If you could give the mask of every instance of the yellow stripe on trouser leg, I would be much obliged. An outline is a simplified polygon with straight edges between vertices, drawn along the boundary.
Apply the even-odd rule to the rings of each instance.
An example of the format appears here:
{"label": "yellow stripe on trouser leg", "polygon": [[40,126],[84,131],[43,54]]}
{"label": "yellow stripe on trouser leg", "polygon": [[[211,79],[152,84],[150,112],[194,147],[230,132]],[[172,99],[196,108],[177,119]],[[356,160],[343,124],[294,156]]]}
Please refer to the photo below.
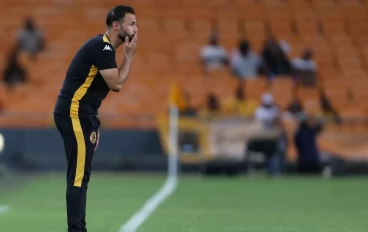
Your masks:
{"label": "yellow stripe on trouser leg", "polygon": [[85,81],[76,91],[71,101],[70,114],[72,121],[73,129],[76,137],[77,143],[77,162],[75,178],[74,182],[74,186],[81,187],[84,174],[85,167],[86,151],[86,147],[83,132],[79,118],[79,105],[80,101],[87,92],[88,89],[91,85],[94,79],[98,72],[98,68],[92,65]]}
{"label": "yellow stripe on trouser leg", "polygon": [[74,186],[79,187],[81,187],[85,169],[86,151],[85,141],[82,128],[81,125],[80,120],[75,118],[71,118],[72,120],[73,129],[76,137],[77,143],[77,156],[76,173],[75,175]]}

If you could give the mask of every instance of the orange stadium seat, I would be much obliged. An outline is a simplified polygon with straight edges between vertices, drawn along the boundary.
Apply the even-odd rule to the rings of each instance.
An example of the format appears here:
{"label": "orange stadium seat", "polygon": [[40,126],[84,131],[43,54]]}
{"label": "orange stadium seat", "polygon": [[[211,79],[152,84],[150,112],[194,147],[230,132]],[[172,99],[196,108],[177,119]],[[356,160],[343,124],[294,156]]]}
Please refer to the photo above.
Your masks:
{"label": "orange stadium seat", "polygon": [[262,20],[266,17],[265,16],[264,10],[262,6],[258,4],[256,4],[252,5],[240,6],[236,8],[236,13],[241,20]]}
{"label": "orange stadium seat", "polygon": [[174,37],[185,38],[189,36],[189,33],[188,33],[186,21],[184,19],[176,18],[166,18],[168,19],[163,21],[163,25],[164,33],[170,35],[170,37]]}
{"label": "orange stadium seat", "polygon": [[[124,102],[120,96],[113,94],[107,98],[102,110],[107,113],[115,114],[124,113],[138,113],[155,114],[166,110],[166,105],[153,103],[166,100],[168,93],[168,83],[176,79],[185,85],[187,90],[193,95],[191,99],[198,105],[204,102],[205,93],[215,91],[222,99],[232,95],[236,82],[227,69],[204,75],[200,63],[199,56],[201,47],[206,44],[210,33],[214,31],[219,32],[221,43],[229,50],[235,48],[240,38],[245,38],[250,41],[253,49],[258,52],[262,49],[265,37],[270,33],[283,40],[287,41],[291,47],[290,57],[298,57],[306,47],[312,48],[318,67],[318,79],[338,108],[344,109],[344,115],[353,114],[357,115],[368,112],[347,107],[349,102],[345,94],[349,88],[354,92],[357,99],[363,99],[366,95],[362,87],[368,83],[358,81],[367,77],[368,59],[368,30],[364,23],[368,21],[367,4],[359,0],[264,0],[260,1],[248,0],[156,0],[125,0],[136,8],[140,33],[139,44],[132,70],[132,76],[129,81],[130,87],[123,90]],[[12,45],[17,28],[21,27],[25,17],[29,15],[34,16],[38,25],[44,30],[48,45],[47,49],[39,58],[39,62],[31,63],[26,57],[22,57],[22,61],[30,74],[30,82],[9,94],[4,91],[4,86],[0,85],[0,99],[4,101],[6,109],[16,111],[50,112],[68,66],[77,49],[90,37],[104,30],[104,18],[113,1],[86,1],[70,2],[41,0],[17,1],[3,0],[0,24],[1,33],[12,36],[3,36],[1,47],[4,52],[0,56],[4,60],[9,49]],[[258,100],[261,94],[266,91],[271,91],[280,105],[285,106],[292,96],[292,91],[282,91],[284,86],[290,87],[291,79],[277,79],[272,88],[267,88],[266,80],[260,77],[248,82],[245,88],[249,96]],[[312,111],[318,111],[317,89],[303,88],[298,90],[298,94],[306,103]],[[35,125],[47,125],[41,120],[34,120]],[[7,119],[10,126],[20,121]],[[32,107],[42,97],[42,104]],[[81,27],[77,22],[81,22],[89,26]],[[125,124],[138,125],[138,121]],[[123,49],[119,49],[117,54],[121,54]],[[80,11],[80,6],[87,10]],[[118,56],[118,63],[123,58]],[[111,123],[120,123],[116,120]]]}
{"label": "orange stadium seat", "polygon": [[248,0],[233,0],[234,5],[236,8],[240,7],[244,8],[249,7],[258,6],[262,5],[260,3],[260,1]]}
{"label": "orange stadium seat", "polygon": [[330,36],[334,35],[338,35],[343,34],[343,35],[347,33],[346,28],[346,27],[343,21],[338,19],[322,19],[321,25],[322,23],[322,29],[325,35]]}
{"label": "orange stadium seat", "polygon": [[271,20],[291,20],[292,16],[287,8],[283,6],[279,7],[281,6],[275,7],[277,6],[270,6],[265,8],[266,17],[270,19]]}
{"label": "orange stadium seat", "polygon": [[239,19],[239,16],[236,11],[234,7],[228,7],[224,8],[220,8],[215,10],[214,13],[214,19],[218,21],[225,20],[232,21],[231,25],[232,24],[237,24],[237,20]]}
{"label": "orange stadium seat", "polygon": [[295,33],[293,33],[291,21],[287,19],[285,20],[273,19],[268,21],[269,24],[270,32],[277,37],[287,36],[291,36]]}

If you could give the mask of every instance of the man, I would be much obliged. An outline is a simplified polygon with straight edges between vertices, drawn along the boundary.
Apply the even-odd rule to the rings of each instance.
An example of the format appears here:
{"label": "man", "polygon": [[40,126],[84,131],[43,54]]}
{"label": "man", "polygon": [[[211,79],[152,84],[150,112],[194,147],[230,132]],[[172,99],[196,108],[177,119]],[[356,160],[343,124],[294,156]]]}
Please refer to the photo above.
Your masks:
{"label": "man", "polygon": [[291,72],[291,66],[287,56],[285,52],[280,46],[279,42],[272,36],[270,36],[266,39],[265,44],[263,50],[261,53],[262,61],[263,59],[264,72],[266,72],[267,76],[271,78],[275,76],[284,75],[289,75]]}
{"label": "man", "polygon": [[316,84],[316,78],[317,66],[314,60],[313,59],[313,54],[311,50],[310,49],[306,49],[303,54],[301,58],[295,58],[292,60],[292,64],[294,75],[294,76],[298,82],[305,86],[315,86]]}
{"label": "man", "polygon": [[14,89],[18,85],[27,81],[28,77],[28,75],[27,71],[23,66],[19,60],[19,51],[16,47],[10,52],[7,63],[3,72],[3,80],[6,84],[8,88],[9,91]]}
{"label": "man", "polygon": [[278,106],[274,102],[273,96],[269,93],[266,93],[261,96],[261,104],[256,110],[254,114],[255,120],[262,123],[264,126],[264,128],[269,130],[264,138],[259,139],[258,144],[264,151],[266,160],[268,175],[276,175],[281,174],[284,160],[284,156],[286,149],[286,134],[285,134],[280,116],[281,116],[281,112]]}
{"label": "man", "polygon": [[230,65],[232,71],[234,75],[238,77],[241,80],[251,79],[255,79],[256,78],[258,74],[262,64],[262,60],[257,54],[252,51],[249,42],[245,40],[241,40],[239,44],[238,52],[235,54],[231,60]]}
{"label": "man", "polygon": [[201,52],[200,53],[202,64],[206,73],[209,71],[220,69],[224,67],[228,62],[227,52],[226,52],[225,48],[219,45],[219,41],[218,34],[216,33],[212,33],[209,39],[209,44],[202,48]]}
{"label": "man", "polygon": [[17,37],[17,42],[19,47],[23,50],[30,54],[30,59],[35,59],[37,54],[45,48],[45,40],[44,35],[41,30],[38,29],[35,24],[32,18],[26,18],[24,28],[19,31]]}
{"label": "man", "polygon": [[244,86],[242,82],[239,82],[239,84],[235,91],[235,95],[232,97],[228,99],[226,99],[223,105],[223,109],[224,113],[237,116],[248,117],[252,117],[257,107],[257,102],[253,100],[248,98],[244,90]]}
{"label": "man", "polygon": [[298,159],[297,161],[299,172],[305,174],[320,173],[323,169],[320,155],[318,147],[317,139],[323,129],[323,125],[321,121],[317,118],[310,115],[306,115],[302,114],[300,117],[300,121],[299,126],[294,136],[294,140],[298,153]]}
{"label": "man", "polygon": [[261,104],[255,111],[254,116],[256,120],[261,122],[265,124],[268,127],[272,127],[276,124],[275,123],[280,116],[280,110],[274,103],[273,95],[269,93],[264,93],[261,97]]}
{"label": "man", "polygon": [[[65,81],[59,95],[54,111],[54,119],[57,127],[63,138],[68,167],[67,174],[67,191],[66,196],[67,204],[68,232],[86,232],[85,212],[86,210],[86,193],[91,171],[91,165],[94,152],[98,146],[100,121],[97,116],[102,100],[106,97],[110,90],[117,92],[121,89],[126,82],[129,75],[133,57],[137,44],[137,29],[135,13],[133,8],[126,6],[118,5],[109,11],[107,15],[106,22],[107,29],[104,35],[100,34],[87,41],[79,50],[72,61],[67,72]],[[124,42],[124,60],[118,69],[115,59],[115,50]]]}

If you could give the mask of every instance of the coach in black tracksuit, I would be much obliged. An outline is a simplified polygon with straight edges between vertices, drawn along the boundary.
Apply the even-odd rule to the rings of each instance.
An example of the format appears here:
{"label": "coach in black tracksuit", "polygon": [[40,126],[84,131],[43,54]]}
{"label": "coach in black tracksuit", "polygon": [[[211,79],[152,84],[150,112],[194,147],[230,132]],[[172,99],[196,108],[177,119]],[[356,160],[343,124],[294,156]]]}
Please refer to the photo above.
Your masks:
{"label": "coach in black tracksuit", "polygon": [[[86,196],[87,188],[91,173],[91,166],[93,155],[98,143],[100,122],[98,118],[98,110],[101,104],[102,100],[106,97],[110,90],[117,92],[122,88],[129,75],[131,65],[137,42],[137,31],[136,20],[134,10],[130,7],[119,5],[110,10],[107,15],[106,22],[107,29],[105,34],[100,34],[87,41],[80,49],[75,56],[70,65],[62,88],[58,97],[54,112],[54,119],[57,127],[63,138],[68,167],[67,172],[67,191],[66,196],[67,204],[68,232],[87,232],[85,219],[86,217]],[[124,61],[118,69],[115,59],[115,49],[123,43],[125,43],[124,48]]]}

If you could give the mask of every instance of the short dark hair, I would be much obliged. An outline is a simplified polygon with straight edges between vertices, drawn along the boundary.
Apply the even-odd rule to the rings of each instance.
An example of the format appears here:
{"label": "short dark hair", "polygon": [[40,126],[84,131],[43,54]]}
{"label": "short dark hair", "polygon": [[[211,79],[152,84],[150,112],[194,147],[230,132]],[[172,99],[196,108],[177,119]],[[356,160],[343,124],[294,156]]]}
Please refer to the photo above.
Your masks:
{"label": "short dark hair", "polygon": [[125,18],[126,13],[135,14],[135,12],[133,8],[129,6],[119,5],[118,5],[113,8],[107,13],[106,21],[106,25],[107,27],[111,27],[113,22],[115,21],[119,21]]}

